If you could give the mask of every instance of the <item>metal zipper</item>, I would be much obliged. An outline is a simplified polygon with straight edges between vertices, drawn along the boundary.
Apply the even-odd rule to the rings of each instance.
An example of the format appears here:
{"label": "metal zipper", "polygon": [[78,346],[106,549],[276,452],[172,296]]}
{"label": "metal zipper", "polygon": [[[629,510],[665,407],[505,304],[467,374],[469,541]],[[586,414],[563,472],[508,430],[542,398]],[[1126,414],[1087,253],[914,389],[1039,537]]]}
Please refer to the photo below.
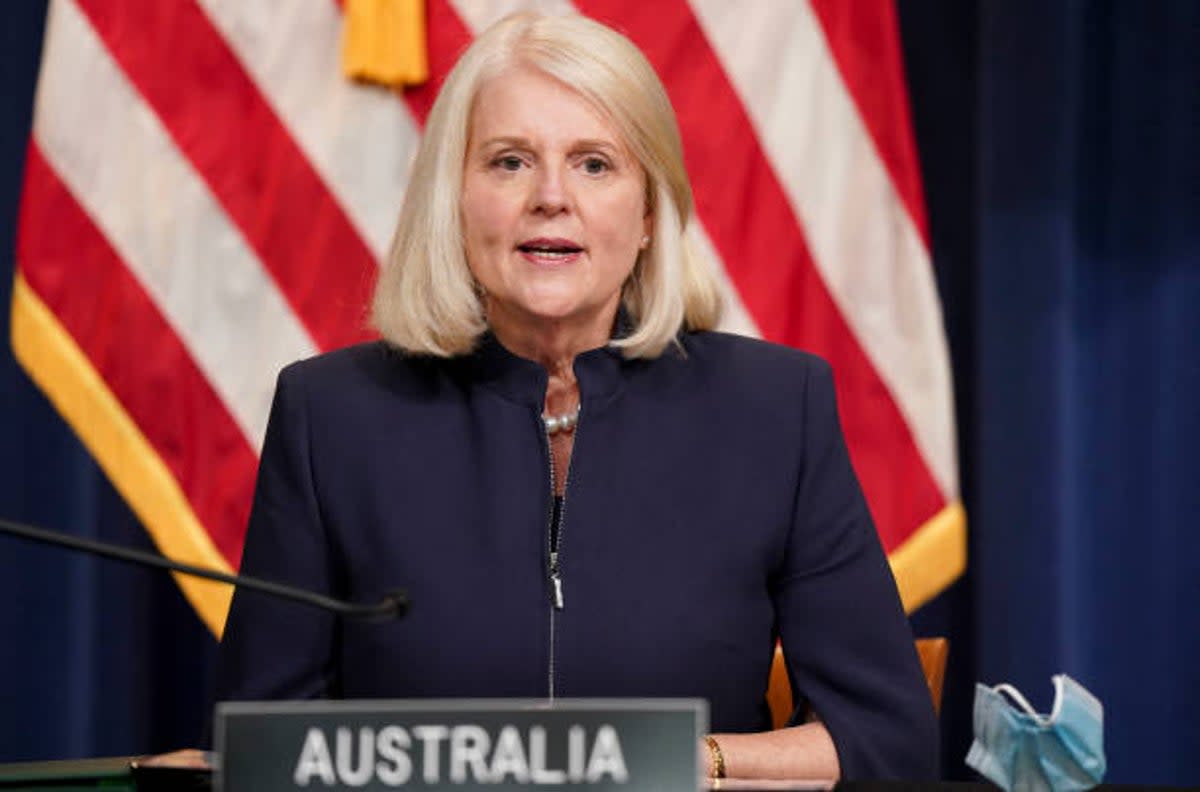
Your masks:
{"label": "metal zipper", "polygon": [[[568,464],[564,483],[562,501],[559,511],[557,526],[558,530],[557,543],[553,542],[555,527],[553,501],[555,494],[555,467],[550,434],[542,425],[549,470],[551,499],[549,513],[547,540],[548,564],[548,579],[550,586],[551,600],[549,630],[548,696],[551,701],[555,699],[555,637],[556,613],[564,608],[563,584],[559,560],[563,545],[567,500],[572,465]],[[576,443],[579,435],[579,424],[578,420],[574,428]]]}

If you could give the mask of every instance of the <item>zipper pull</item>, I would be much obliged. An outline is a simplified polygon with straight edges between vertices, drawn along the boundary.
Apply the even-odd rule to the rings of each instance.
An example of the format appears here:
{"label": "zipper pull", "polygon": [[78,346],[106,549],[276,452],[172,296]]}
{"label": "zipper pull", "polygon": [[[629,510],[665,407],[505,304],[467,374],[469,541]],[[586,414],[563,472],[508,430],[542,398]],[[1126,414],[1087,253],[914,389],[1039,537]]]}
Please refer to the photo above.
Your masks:
{"label": "zipper pull", "polygon": [[562,587],[562,578],[556,567],[550,574],[550,579],[553,589],[553,602],[555,609],[562,610],[564,606],[564,601]]}

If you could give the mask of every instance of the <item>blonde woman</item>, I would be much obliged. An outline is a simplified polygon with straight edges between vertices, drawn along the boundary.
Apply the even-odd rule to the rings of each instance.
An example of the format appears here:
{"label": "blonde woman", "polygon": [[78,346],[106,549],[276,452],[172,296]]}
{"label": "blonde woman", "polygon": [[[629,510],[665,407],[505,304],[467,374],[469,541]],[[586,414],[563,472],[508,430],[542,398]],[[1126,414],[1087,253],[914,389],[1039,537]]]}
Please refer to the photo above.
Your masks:
{"label": "blonde woman", "polygon": [[[712,331],[719,314],[718,286],[684,241],[693,210],[675,119],[662,85],[641,53],[626,38],[586,18],[519,15],[500,22],[476,39],[450,74],[433,108],[389,258],[378,280],[372,318],[383,339],[295,364],[279,375],[242,570],[363,601],[403,584],[415,605],[406,621],[388,626],[352,624],[241,592],[235,596],[222,649],[217,695],[222,698],[687,696],[708,699],[713,733],[704,746],[710,774],[760,778],[929,777],[936,774],[936,726],[904,614],[841,437],[829,366],[807,353]],[[781,638],[801,704],[790,727],[772,732],[764,695],[775,642]]]}

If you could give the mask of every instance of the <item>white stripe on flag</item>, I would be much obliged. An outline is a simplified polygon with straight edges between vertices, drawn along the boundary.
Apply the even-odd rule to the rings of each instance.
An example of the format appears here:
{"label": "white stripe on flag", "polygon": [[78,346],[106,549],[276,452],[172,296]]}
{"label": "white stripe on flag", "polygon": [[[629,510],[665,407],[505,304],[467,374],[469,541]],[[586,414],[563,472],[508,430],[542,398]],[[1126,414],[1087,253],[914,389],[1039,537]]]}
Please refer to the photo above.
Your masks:
{"label": "white stripe on flag", "polygon": [[340,63],[341,16],[333,0],[197,0],[217,30],[224,36],[241,63],[348,217],[378,262],[383,259],[389,247],[419,137],[418,127],[401,99],[391,90],[353,83],[343,78]]}
{"label": "white stripe on flag", "polygon": [[565,15],[579,13],[569,0],[450,0],[451,4],[468,28],[476,35],[504,16],[521,11],[537,11],[550,15]]}
{"label": "white stripe on flag", "polygon": [[917,446],[947,500],[957,496],[957,468],[950,373],[940,305],[928,252],[900,199],[838,71],[820,25],[808,2],[780,3],[770,13],[748,14],[739,5],[721,0],[690,0],[696,15],[737,90],[805,234],[818,269],[833,298],[911,428]]}
{"label": "white stripe on flag", "polygon": [[718,277],[724,300],[724,310],[718,328],[723,331],[761,339],[762,334],[756,323],[742,302],[740,295],[728,274],[719,255],[699,220],[694,218],[688,229],[689,242],[697,255],[706,260]]}
{"label": "white stripe on flag", "polygon": [[273,389],[273,374],[289,362],[315,353],[315,346],[241,235],[153,113],[124,75],[81,10],[70,0],[54,0],[48,17],[45,55],[36,97],[34,135],[46,159],[158,307],[222,400],[254,450],[261,448]]}

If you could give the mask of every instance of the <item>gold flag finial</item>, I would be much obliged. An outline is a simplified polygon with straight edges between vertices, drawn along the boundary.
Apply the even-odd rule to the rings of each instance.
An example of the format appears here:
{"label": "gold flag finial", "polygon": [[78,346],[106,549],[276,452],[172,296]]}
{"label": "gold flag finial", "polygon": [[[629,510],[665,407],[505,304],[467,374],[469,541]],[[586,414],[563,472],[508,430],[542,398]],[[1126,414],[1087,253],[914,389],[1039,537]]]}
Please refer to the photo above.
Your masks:
{"label": "gold flag finial", "polygon": [[426,47],[425,0],[345,0],[342,51],[342,69],[348,78],[396,87],[419,84],[428,80],[428,63]]}

